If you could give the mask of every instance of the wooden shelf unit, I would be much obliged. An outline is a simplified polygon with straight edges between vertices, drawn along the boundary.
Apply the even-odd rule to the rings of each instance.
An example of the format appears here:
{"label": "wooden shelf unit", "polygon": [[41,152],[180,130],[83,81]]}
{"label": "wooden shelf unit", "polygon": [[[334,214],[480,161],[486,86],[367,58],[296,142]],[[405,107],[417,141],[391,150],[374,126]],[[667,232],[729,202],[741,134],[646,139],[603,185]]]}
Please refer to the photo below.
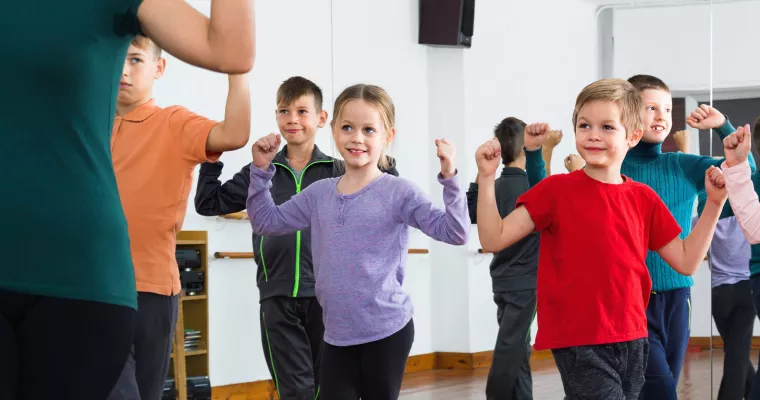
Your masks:
{"label": "wooden shelf unit", "polygon": [[[174,378],[177,395],[176,400],[187,400],[188,396],[187,389],[187,376],[209,376],[209,356],[208,279],[208,235],[206,231],[181,231],[177,236],[177,248],[190,249],[196,249],[200,251],[201,259],[200,271],[204,273],[204,290],[202,294],[187,297],[183,292],[180,297],[177,322],[175,330],[172,358],[173,362],[170,369],[169,376]],[[202,333],[198,350],[186,351],[184,347],[185,329],[197,330]]]}

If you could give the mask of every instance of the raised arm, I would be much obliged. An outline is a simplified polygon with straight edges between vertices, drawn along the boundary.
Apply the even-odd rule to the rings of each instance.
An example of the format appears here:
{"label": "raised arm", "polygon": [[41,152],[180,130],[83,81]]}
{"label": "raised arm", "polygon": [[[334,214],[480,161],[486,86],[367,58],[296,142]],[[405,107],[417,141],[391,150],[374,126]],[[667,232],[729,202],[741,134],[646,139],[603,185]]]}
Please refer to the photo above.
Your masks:
{"label": "raised arm", "polygon": [[738,128],[737,132],[724,139],[724,147],[726,154],[726,160],[722,166],[730,204],[743,231],[748,241],[753,244],[760,243],[760,203],[757,192],[758,188],[752,180],[748,159],[751,153],[751,136],[748,126]]}
{"label": "raised arm", "polygon": [[[553,147],[544,151],[543,147],[549,140],[553,132],[548,124],[544,123],[534,123],[527,126],[524,135],[524,149],[526,157],[526,170],[528,177],[530,187],[532,187],[547,177],[546,155],[550,161],[553,150]],[[555,134],[557,136],[561,139],[561,134]]]}
{"label": "raised arm", "polygon": [[490,253],[497,252],[513,244],[534,231],[535,226],[525,207],[519,207],[502,220],[499,213],[495,193],[495,174],[500,162],[500,144],[495,138],[480,146],[475,154],[478,167],[478,177],[477,216],[479,238],[483,251]]}
{"label": "raised arm", "polygon": [[[687,238],[683,241],[678,236],[656,251],[673,269],[683,275],[689,276],[695,273],[707,254],[721,211],[727,197],[725,188],[711,173],[715,167],[711,167],[704,176],[708,199],[696,225]],[[661,222],[665,219],[661,217],[653,221],[650,230],[660,230],[670,225],[666,222]]]}
{"label": "raised arm", "polygon": [[276,154],[280,144],[280,135],[271,134],[255,142],[252,149],[253,157],[253,164],[250,169],[250,183],[246,205],[253,232],[258,235],[282,235],[309,228],[311,221],[311,216],[313,205],[312,192],[320,185],[314,184],[309,186],[304,190],[279,206],[275,205],[270,192],[271,181],[276,168],[270,163]]}
{"label": "raised arm", "polygon": [[443,195],[445,210],[441,210],[433,205],[422,192],[410,185],[403,197],[399,211],[402,220],[408,225],[418,229],[435,240],[450,244],[459,245],[466,244],[469,234],[470,224],[468,220],[467,205],[465,197],[461,190],[456,169],[455,154],[455,147],[447,139],[436,139],[437,154],[441,165],[441,172],[438,179],[443,186]]}
{"label": "raised arm", "polygon": [[194,204],[197,213],[204,216],[215,216],[233,213],[245,210],[250,182],[250,164],[245,166],[233,176],[233,178],[222,184],[219,178],[223,168],[223,162],[211,163],[207,163],[201,164]]}
{"label": "raised arm", "polygon": [[143,33],[150,38],[160,47],[179,59],[192,65],[213,71],[231,74],[247,73],[252,69],[255,53],[254,0],[212,0],[210,18],[203,15],[184,0],[143,0],[138,10],[137,15]]}
{"label": "raised arm", "polygon": [[[699,129],[712,129],[722,140],[732,134],[735,130],[731,123],[721,112],[714,108],[707,105],[701,105],[690,114],[686,121],[692,128]],[[694,185],[698,191],[705,190],[704,177],[705,171],[712,166],[719,167],[725,160],[725,158],[718,159],[706,156],[700,156],[688,154],[680,154],[678,159],[680,167],[686,176]],[[749,158],[749,162],[752,173],[756,170],[756,165],[753,157],[750,153]]]}
{"label": "raised arm", "polygon": [[251,125],[251,99],[247,75],[229,75],[228,79],[229,83],[228,95],[226,102],[224,122],[216,125],[209,134],[206,144],[206,150],[209,152],[215,152],[219,153],[239,149],[246,145],[250,137]]}

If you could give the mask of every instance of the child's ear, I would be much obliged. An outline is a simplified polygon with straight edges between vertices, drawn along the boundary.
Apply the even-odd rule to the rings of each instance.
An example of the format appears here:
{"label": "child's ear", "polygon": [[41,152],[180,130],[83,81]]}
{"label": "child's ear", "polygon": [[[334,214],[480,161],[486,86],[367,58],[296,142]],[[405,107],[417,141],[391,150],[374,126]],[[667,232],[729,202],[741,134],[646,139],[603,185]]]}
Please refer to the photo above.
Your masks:
{"label": "child's ear", "polygon": [[[318,126],[319,128],[323,128],[325,125],[328,119],[328,112],[324,110],[322,110],[319,114],[319,122]],[[332,122],[331,125],[332,127]]]}
{"label": "child's ear", "polygon": [[635,147],[639,142],[643,136],[643,131],[642,129],[639,129],[632,131],[628,137],[628,143],[631,148]]}
{"label": "child's ear", "polygon": [[386,137],[385,144],[387,147],[395,138],[396,132],[395,127],[390,129]]}
{"label": "child's ear", "polygon": [[160,58],[157,62],[157,67],[156,72],[154,76],[154,79],[158,79],[162,77],[165,71],[166,67],[166,59],[164,58]]}

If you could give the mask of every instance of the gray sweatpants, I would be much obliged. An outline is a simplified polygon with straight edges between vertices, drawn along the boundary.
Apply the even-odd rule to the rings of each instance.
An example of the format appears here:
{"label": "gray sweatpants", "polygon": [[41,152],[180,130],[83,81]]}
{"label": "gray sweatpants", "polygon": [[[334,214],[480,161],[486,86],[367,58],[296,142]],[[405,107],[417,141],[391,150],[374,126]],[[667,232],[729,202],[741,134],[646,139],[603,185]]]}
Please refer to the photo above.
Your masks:
{"label": "gray sweatpants", "polygon": [[162,396],[164,384],[167,378],[178,311],[179,296],[165,296],[157,294],[144,292],[138,292],[138,309],[135,326],[134,342],[125,366],[116,385],[113,389],[107,400],[159,400]]}
{"label": "gray sweatpants", "polygon": [[637,400],[643,386],[648,355],[649,345],[647,337],[626,342],[587,346],[572,347],[552,350],[554,358],[561,376],[566,400]]}

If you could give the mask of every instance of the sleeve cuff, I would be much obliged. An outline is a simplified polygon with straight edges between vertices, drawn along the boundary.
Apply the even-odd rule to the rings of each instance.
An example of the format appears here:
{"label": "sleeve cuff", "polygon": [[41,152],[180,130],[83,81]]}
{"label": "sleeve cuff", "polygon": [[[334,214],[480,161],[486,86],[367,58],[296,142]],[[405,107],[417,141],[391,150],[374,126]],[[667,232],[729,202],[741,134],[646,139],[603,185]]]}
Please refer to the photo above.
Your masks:
{"label": "sleeve cuff", "polygon": [[751,169],[748,160],[746,160],[739,164],[732,167],[728,167],[727,162],[723,161],[721,165],[721,169],[723,173],[727,180],[734,180],[744,174],[751,175]]}
{"label": "sleeve cuff", "polygon": [[268,168],[265,172],[259,168],[252,163],[250,170],[251,179],[253,180],[254,178],[261,179],[270,180],[273,176],[275,172],[276,168],[275,168],[274,164],[270,163]]}
{"label": "sleeve cuff", "polygon": [[736,129],[733,126],[727,116],[726,115],[726,119],[723,125],[716,129],[715,130],[719,135],[722,138],[724,138],[735,132]]}
{"label": "sleeve cuff", "polygon": [[454,175],[451,178],[445,179],[441,173],[439,172],[437,175],[438,182],[444,185],[451,183],[459,184],[459,172],[457,168]]}
{"label": "sleeve cuff", "polygon": [[205,175],[214,175],[218,177],[222,172],[224,164],[220,161],[215,162],[205,162],[201,164],[200,170],[200,174]]}
{"label": "sleeve cuff", "polygon": [[469,188],[468,190],[472,192],[477,192],[479,187],[480,186],[476,183],[470,183]]}

